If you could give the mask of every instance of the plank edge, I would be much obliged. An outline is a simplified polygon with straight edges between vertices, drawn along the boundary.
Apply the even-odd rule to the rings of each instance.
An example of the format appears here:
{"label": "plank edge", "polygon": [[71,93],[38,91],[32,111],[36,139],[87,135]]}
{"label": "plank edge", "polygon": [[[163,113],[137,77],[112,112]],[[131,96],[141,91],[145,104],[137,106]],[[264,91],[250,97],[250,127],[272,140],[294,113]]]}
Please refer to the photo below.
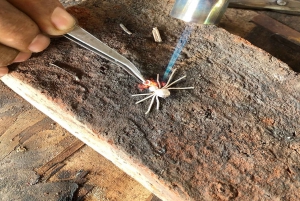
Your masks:
{"label": "plank edge", "polygon": [[126,154],[124,151],[120,150],[115,146],[99,136],[86,126],[80,122],[73,116],[67,112],[63,113],[62,108],[55,104],[42,93],[28,84],[20,80],[11,73],[0,78],[2,82],[36,108],[55,121],[73,135],[89,146],[114,164],[129,175],[162,200],[168,200],[172,201],[177,200],[190,200],[187,194],[176,192],[175,190],[171,190],[165,182],[157,177],[155,173],[138,161]]}

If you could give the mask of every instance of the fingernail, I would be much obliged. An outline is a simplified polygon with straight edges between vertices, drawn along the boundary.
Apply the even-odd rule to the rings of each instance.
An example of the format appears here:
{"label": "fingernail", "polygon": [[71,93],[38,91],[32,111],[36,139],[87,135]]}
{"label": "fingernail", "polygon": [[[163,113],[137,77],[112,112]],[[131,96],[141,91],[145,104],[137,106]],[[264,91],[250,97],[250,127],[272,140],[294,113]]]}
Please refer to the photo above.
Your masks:
{"label": "fingernail", "polygon": [[31,53],[24,52],[20,52],[14,60],[13,62],[22,62],[30,58],[31,54]]}
{"label": "fingernail", "polygon": [[4,76],[4,75],[8,74],[8,68],[6,67],[0,67],[0,77]]}
{"label": "fingernail", "polygon": [[56,7],[53,12],[51,18],[51,20],[54,25],[57,29],[62,31],[65,30],[71,29],[75,24],[75,20],[74,19],[67,11],[60,7]]}
{"label": "fingernail", "polygon": [[28,49],[33,52],[40,52],[47,48],[50,43],[50,39],[44,35],[42,34],[38,34],[33,40],[29,46]]}

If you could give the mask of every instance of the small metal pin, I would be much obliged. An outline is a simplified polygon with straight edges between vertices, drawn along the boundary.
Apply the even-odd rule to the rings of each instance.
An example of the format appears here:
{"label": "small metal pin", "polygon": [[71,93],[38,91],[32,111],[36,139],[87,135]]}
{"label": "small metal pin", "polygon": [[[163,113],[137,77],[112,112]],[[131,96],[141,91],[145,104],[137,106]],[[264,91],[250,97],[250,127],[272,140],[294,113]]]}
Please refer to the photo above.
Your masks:
{"label": "small metal pin", "polygon": [[160,37],[160,33],[157,27],[154,27],[152,31],[152,32],[155,42],[160,42],[158,43],[162,42],[161,35]]}
{"label": "small metal pin", "polygon": [[58,68],[64,71],[73,77],[75,77],[73,78],[77,81],[80,81],[80,79],[75,75],[69,72],[63,68],[55,64],[51,63],[50,64],[50,65]]}
{"label": "small metal pin", "polygon": [[122,24],[120,24],[120,26],[127,34],[131,35],[133,33],[131,32]]}
{"label": "small metal pin", "polygon": [[282,0],[277,0],[277,4],[281,6],[284,6],[288,3],[286,1]]}

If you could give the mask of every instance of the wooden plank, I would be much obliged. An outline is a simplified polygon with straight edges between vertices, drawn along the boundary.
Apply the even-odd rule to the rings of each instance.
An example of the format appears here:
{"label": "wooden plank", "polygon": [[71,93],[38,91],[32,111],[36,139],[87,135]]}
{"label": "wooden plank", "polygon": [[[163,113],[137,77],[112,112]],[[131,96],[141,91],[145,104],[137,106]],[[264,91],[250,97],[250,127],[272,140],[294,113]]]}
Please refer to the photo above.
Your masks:
{"label": "wooden plank", "polygon": [[[154,190],[153,187],[155,188],[155,193],[162,194],[164,190],[168,190],[153,174],[149,175],[144,172],[145,170],[138,168],[143,166],[137,161],[133,161],[133,159],[122,151],[118,150],[108,142],[105,140],[100,138],[100,136],[96,136],[88,127],[75,119],[73,115],[69,115],[61,112],[57,113],[57,111],[61,111],[61,108],[46,97],[42,95],[39,91],[29,85],[28,85],[11,75],[7,75],[1,78],[4,83],[9,86],[14,86],[10,88],[26,100],[55,121],[86,144],[88,145],[111,161],[120,168],[132,177],[136,179],[146,187],[149,189]],[[171,192],[165,191],[167,198],[177,198],[177,196]],[[156,186],[151,186],[156,183]]]}
{"label": "wooden plank", "polygon": [[265,28],[257,26],[252,22],[252,19],[260,14],[267,15],[280,22],[287,25],[291,28],[299,32],[300,32],[299,23],[300,23],[300,19],[298,16],[281,14],[274,12],[260,11],[258,12],[250,10],[240,9],[227,9],[225,14],[221,21],[220,26],[230,32],[236,35],[240,36],[244,38],[254,45],[264,50],[273,56],[284,62],[289,65],[290,68],[297,72],[300,72],[300,68],[299,64],[300,60],[300,47],[293,43],[287,40],[283,37],[277,34],[271,32]]}
{"label": "wooden plank", "polygon": [[[57,39],[48,50],[24,64],[20,64],[15,72],[2,78],[5,83],[28,101],[60,124],[74,135],[103,155],[154,193],[165,200],[261,200],[274,200],[280,197],[299,200],[299,172],[296,167],[300,166],[299,143],[299,120],[297,116],[300,112],[299,100],[300,78],[284,63],[246,41],[214,26],[197,26],[192,33],[190,40],[177,64],[181,73],[187,75],[185,86],[195,86],[195,90],[175,92],[170,98],[162,101],[160,111],[152,111],[148,116],[144,115],[146,105],[135,105],[130,95],[138,92],[135,81],[122,70],[91,53],[76,46],[64,39]],[[161,68],[166,65],[184,26],[181,22],[168,18],[165,12],[170,10],[171,5],[165,2],[133,1],[128,0],[112,1],[88,3],[70,10],[78,19],[80,24],[108,44],[127,56],[136,63],[144,74],[150,77],[158,72],[163,73]],[[48,67],[48,63],[54,60],[62,60],[80,72],[80,81],[78,82],[60,70]],[[158,44],[147,41],[147,32],[152,29],[152,23],[164,28],[165,44]],[[134,30],[138,34],[125,37],[118,25],[114,26],[120,20],[126,21],[130,30]]]}

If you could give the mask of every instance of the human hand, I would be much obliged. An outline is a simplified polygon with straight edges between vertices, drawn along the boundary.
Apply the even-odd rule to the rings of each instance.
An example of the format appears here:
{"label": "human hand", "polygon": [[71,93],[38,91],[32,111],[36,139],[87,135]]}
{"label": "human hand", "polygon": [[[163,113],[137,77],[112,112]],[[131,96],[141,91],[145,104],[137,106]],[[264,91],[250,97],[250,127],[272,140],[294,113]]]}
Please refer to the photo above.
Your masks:
{"label": "human hand", "polygon": [[72,29],[75,24],[74,18],[68,13],[64,9],[58,0],[0,0],[0,73],[0,77],[8,73],[7,65],[16,62],[21,62],[30,58],[32,52],[34,53],[43,51],[49,45],[50,41],[49,37],[46,35],[63,35]]}

